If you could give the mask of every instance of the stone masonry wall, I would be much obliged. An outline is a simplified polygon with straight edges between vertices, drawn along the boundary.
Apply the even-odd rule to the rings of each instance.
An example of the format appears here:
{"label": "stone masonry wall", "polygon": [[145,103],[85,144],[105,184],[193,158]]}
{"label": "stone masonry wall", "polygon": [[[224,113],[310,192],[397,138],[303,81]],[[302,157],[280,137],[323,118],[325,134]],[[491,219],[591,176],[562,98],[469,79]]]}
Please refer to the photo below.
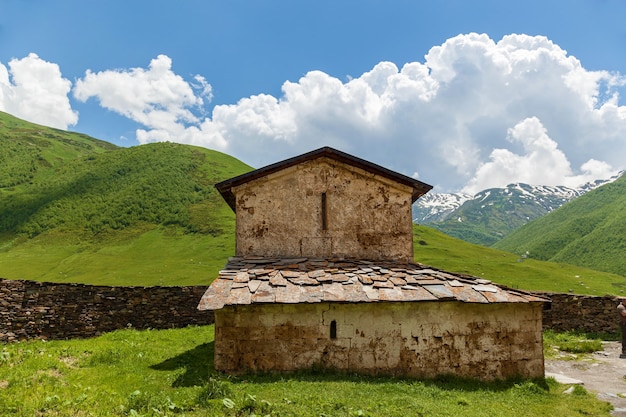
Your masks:
{"label": "stone masonry wall", "polygon": [[550,298],[553,303],[544,305],[543,318],[543,328],[558,331],[579,330],[577,331],[604,333],[619,333],[619,317],[616,308],[620,301],[618,297],[612,296],[590,296],[570,294],[554,293],[538,293],[538,295]]}
{"label": "stone masonry wall", "polygon": [[[130,326],[137,328],[170,328],[213,323],[213,312],[197,312],[197,304],[207,287],[203,286],[175,287],[114,287],[4,280],[0,279],[0,342],[37,338],[56,339],[90,337],[114,330]],[[553,302],[543,308],[543,328],[559,331],[574,330],[594,332],[619,333],[619,327],[616,309],[619,299],[613,296],[602,297],[552,293],[538,293],[538,295],[550,298]]]}
{"label": "stone masonry wall", "polygon": [[544,375],[541,322],[541,303],[516,304],[506,303],[477,304],[452,301],[448,302],[392,303],[331,303],[229,306],[216,312],[215,341],[215,369],[232,373],[251,371],[291,371],[318,366],[363,373],[427,377],[445,374],[486,379],[504,379],[515,376],[539,377]]}
{"label": "stone masonry wall", "polygon": [[197,305],[207,286],[171,287],[115,287],[8,280],[0,279],[0,341],[13,341],[38,338],[49,339],[81,338],[96,336],[105,332],[127,327],[142,329],[152,328],[156,329],[184,327],[188,325],[203,325],[213,323],[213,312],[197,311]]}
{"label": "stone masonry wall", "polygon": [[236,199],[236,256],[327,257],[334,256],[367,259],[413,260],[411,204],[412,189],[408,186],[397,183],[355,167],[325,158],[319,158],[263,177],[233,188]]}

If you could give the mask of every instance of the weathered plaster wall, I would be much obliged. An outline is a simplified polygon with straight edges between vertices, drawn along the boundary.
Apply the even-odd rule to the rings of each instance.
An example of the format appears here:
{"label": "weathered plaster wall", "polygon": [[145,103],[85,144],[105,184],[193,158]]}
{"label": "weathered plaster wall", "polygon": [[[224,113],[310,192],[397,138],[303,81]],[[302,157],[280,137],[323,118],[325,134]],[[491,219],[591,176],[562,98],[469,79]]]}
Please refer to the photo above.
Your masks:
{"label": "weathered plaster wall", "polygon": [[[347,304],[331,303],[288,305],[255,305],[224,308],[215,312],[215,369],[228,372],[260,371],[269,370],[290,371],[318,366],[369,373],[429,377],[444,374],[490,379],[518,376],[529,377],[542,377],[544,372],[541,319],[541,304],[496,304],[482,305],[453,302],[426,302],[422,303]],[[330,332],[333,320],[336,325],[336,339],[331,339]]]}
{"label": "weathered plaster wall", "polygon": [[[413,260],[411,206],[411,188],[360,169],[325,158],[318,158],[233,188],[236,199],[236,225],[237,255],[330,257],[335,256],[368,259],[378,259]],[[325,193],[325,216],[322,200]]]}
{"label": "weathered plaster wall", "polygon": [[39,338],[56,339],[93,337],[105,332],[127,327],[143,329],[152,328],[157,329],[183,327],[190,325],[204,325],[213,323],[213,312],[197,311],[197,304],[207,286],[181,287],[114,287],[8,280],[0,279],[0,341],[14,341]]}

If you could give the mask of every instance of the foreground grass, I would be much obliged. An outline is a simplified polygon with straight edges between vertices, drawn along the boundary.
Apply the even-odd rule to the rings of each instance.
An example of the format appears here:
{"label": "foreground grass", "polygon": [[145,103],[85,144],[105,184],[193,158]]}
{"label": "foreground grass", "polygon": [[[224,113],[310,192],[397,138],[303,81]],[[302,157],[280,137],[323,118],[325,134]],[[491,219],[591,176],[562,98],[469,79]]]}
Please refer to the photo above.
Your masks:
{"label": "foreground grass", "polygon": [[[594,352],[603,350],[602,341],[609,340],[619,340],[620,334],[605,334],[587,333],[575,331],[561,332],[557,332],[550,330],[543,331],[544,351],[544,356],[547,360],[556,358],[560,359],[577,360],[585,357]],[[568,355],[563,355],[564,352]]]}
{"label": "foreground grass", "polygon": [[150,331],[125,330],[109,333],[95,339],[45,342],[37,341],[0,345],[0,415],[27,416],[45,415],[50,416],[247,416],[252,415],[297,416],[538,416],[570,415],[609,416],[610,407],[582,389],[577,389],[572,396],[562,394],[566,387],[551,380],[515,381],[488,383],[450,379],[425,381],[312,372],[281,376],[262,375],[233,378],[217,374],[212,369],[213,345],[213,326],[172,330]]}

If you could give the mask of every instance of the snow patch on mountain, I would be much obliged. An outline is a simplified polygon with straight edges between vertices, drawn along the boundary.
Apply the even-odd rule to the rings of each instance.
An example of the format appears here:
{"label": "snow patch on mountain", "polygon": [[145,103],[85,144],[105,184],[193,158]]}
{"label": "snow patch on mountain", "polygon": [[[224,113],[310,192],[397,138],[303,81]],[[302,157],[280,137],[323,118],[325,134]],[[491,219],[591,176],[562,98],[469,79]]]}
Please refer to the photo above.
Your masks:
{"label": "snow patch on mountain", "polygon": [[415,223],[430,223],[443,220],[462,205],[464,202],[473,198],[472,195],[460,193],[434,193],[427,194],[419,198],[413,206],[413,218]]}
{"label": "snow patch on mountain", "polygon": [[423,196],[416,201],[413,206],[413,222],[425,224],[443,221],[455,214],[465,203],[474,201],[483,202],[488,205],[494,203],[489,201],[499,197],[513,199],[528,199],[543,207],[546,212],[552,211],[571,200],[603,185],[614,181],[624,174],[624,171],[608,179],[595,181],[584,184],[576,188],[571,188],[564,186],[538,186],[521,183],[508,184],[506,188],[495,188],[481,191],[473,196],[468,194],[460,193],[430,193]]}

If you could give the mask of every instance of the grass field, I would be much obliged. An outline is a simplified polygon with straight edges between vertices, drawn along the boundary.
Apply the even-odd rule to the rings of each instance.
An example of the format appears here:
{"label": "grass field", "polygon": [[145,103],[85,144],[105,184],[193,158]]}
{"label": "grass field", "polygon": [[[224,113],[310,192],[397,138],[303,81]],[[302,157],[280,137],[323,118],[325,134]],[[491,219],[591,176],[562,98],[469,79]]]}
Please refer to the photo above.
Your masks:
{"label": "grass field", "polygon": [[469,274],[491,280],[497,283],[518,289],[536,291],[546,291],[593,295],[624,295],[626,290],[626,277],[566,264],[526,259],[511,253],[475,245],[453,238],[426,226],[414,226],[415,261],[454,272]]}
{"label": "grass field", "polygon": [[103,245],[75,236],[71,237],[48,234],[42,235],[16,246],[9,251],[3,251],[0,246],[0,262],[4,278],[73,283],[85,283],[97,285],[166,285],[209,285],[234,251],[234,244],[232,236],[224,234],[215,237],[208,235],[182,233],[178,227],[154,228],[145,232],[130,233],[125,240],[118,235],[115,241],[110,241]]}
{"label": "grass field", "polygon": [[[81,239],[80,235],[49,232],[21,242],[18,238],[0,237],[0,261],[2,278],[60,282],[72,282],[102,285],[208,285],[235,251],[234,232],[215,235],[186,232],[177,226],[161,227],[150,226],[143,229],[138,227],[116,232],[112,237],[102,237],[103,243],[93,239]],[[626,277],[569,265],[521,258],[517,255],[472,244],[453,238],[426,226],[414,226],[415,261],[446,270],[473,275],[515,288],[526,290],[537,290],[595,295],[624,295],[626,288]],[[222,224],[235,230],[232,213],[223,212]]]}
{"label": "grass field", "polygon": [[94,339],[61,341],[34,341],[0,345],[0,415],[23,417],[42,416],[229,416],[269,415],[274,416],[443,416],[609,416],[610,406],[598,400],[582,388],[577,388],[571,396],[561,394],[567,388],[550,379],[485,383],[454,379],[424,380],[365,377],[349,374],[309,372],[287,375],[250,375],[242,377],[230,377],[215,373],[212,368],[213,326],[170,330],[119,330]]}

